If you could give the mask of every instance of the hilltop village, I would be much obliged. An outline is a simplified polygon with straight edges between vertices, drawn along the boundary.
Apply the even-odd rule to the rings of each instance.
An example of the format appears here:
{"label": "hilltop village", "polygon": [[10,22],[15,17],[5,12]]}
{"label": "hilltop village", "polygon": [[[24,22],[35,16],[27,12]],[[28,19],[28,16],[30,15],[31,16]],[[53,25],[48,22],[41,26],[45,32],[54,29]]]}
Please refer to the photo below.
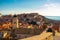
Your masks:
{"label": "hilltop village", "polygon": [[24,12],[23,14],[19,14],[15,15],[17,14],[13,15],[4,15],[0,14],[0,38],[8,38],[12,39],[10,38],[19,39],[30,37],[32,36],[41,34],[44,30],[48,28],[47,24],[48,25],[52,28],[52,29],[57,31],[60,32],[60,22],[56,23],[55,24],[52,20],[48,21],[50,20],[44,17],[45,16],[40,15],[37,13],[27,13],[25,14]]}

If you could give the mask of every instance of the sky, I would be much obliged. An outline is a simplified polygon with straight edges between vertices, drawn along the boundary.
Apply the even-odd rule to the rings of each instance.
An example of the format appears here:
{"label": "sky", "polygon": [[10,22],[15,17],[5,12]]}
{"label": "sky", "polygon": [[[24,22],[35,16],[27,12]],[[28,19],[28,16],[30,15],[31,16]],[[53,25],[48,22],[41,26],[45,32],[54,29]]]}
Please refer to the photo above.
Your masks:
{"label": "sky", "polygon": [[59,13],[60,15],[60,0],[0,0],[0,13],[2,13],[4,15],[9,14],[13,14],[11,15],[15,14],[26,13],[34,13],[35,12],[41,14],[39,15],[48,16],[60,16]]}

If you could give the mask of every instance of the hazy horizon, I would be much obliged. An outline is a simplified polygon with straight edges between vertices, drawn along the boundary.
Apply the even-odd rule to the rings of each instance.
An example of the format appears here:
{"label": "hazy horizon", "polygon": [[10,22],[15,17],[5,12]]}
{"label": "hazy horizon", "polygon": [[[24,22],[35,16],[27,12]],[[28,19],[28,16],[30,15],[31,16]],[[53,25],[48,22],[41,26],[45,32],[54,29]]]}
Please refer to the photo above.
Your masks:
{"label": "hazy horizon", "polygon": [[44,16],[47,18],[54,20],[59,20],[60,22],[60,16]]}

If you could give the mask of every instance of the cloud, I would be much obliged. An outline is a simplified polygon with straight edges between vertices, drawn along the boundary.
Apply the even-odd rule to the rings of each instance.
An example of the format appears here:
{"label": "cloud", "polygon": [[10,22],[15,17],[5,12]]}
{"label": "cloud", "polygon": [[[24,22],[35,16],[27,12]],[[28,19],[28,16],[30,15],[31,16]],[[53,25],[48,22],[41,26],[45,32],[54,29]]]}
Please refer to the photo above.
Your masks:
{"label": "cloud", "polygon": [[52,3],[48,3],[50,4],[44,4],[43,7],[42,5],[40,9],[38,9],[38,12],[43,15],[46,16],[60,16],[59,13],[60,15],[60,5],[55,3],[56,4]]}

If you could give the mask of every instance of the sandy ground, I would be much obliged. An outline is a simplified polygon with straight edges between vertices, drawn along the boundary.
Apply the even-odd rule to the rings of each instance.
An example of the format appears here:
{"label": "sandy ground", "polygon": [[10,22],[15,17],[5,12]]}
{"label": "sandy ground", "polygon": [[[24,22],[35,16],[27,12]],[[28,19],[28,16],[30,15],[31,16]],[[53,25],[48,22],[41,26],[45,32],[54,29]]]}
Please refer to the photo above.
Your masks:
{"label": "sandy ground", "polygon": [[[50,36],[52,33],[44,31],[42,34],[35,36],[23,39],[19,39],[21,40],[53,40],[53,36],[50,37]],[[49,39],[48,38],[49,36]],[[48,39],[46,39],[46,38],[47,38]]]}
{"label": "sandy ground", "polygon": [[60,36],[60,33],[56,31],[55,30],[55,35],[58,36]]}
{"label": "sandy ground", "polygon": [[[44,40],[44,37],[48,36],[50,33],[46,33],[46,32],[45,30],[42,34],[35,36],[29,38],[23,39],[21,40],[40,40],[42,37],[43,39]],[[55,32],[55,36],[53,36],[53,40],[60,40],[60,33],[56,31]]]}
{"label": "sandy ground", "polygon": [[60,40],[60,33],[56,31],[55,32],[55,36],[54,37],[53,36],[54,40]]}

